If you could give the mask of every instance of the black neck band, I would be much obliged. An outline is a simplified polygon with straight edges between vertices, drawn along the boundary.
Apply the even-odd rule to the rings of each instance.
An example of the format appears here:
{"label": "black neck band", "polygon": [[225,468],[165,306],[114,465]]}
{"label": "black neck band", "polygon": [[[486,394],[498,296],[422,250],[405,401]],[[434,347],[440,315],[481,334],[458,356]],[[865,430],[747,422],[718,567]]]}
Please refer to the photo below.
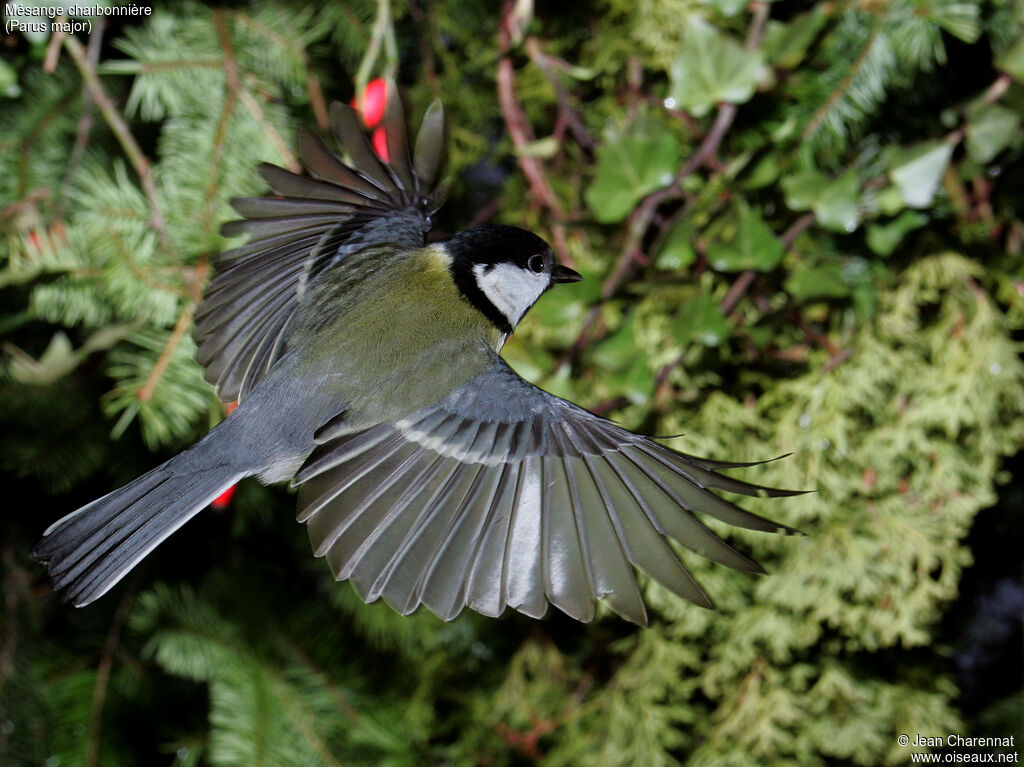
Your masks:
{"label": "black neck band", "polygon": [[469,264],[456,262],[453,258],[451,266],[452,277],[462,296],[466,300],[482,313],[486,317],[503,333],[507,335],[512,333],[513,329],[505,315],[491,302],[480,288]]}

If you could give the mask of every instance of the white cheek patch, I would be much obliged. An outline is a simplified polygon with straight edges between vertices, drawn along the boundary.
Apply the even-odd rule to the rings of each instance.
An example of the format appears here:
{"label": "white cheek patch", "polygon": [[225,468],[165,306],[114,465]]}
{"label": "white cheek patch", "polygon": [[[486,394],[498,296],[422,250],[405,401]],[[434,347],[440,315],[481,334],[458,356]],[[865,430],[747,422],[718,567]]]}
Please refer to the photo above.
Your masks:
{"label": "white cheek patch", "polygon": [[488,268],[481,264],[474,265],[473,272],[477,285],[487,298],[507,319],[510,325],[515,327],[525,313],[548,287],[550,283],[550,276],[547,272],[536,273],[505,262]]}

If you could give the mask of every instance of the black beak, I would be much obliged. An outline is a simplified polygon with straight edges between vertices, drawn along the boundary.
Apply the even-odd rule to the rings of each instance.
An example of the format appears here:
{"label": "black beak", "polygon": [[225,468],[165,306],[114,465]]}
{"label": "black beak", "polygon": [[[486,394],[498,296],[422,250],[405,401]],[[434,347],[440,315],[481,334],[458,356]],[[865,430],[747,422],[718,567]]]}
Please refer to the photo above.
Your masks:
{"label": "black beak", "polygon": [[582,275],[571,269],[560,264],[556,264],[552,272],[552,283],[568,283],[577,282],[583,279]]}

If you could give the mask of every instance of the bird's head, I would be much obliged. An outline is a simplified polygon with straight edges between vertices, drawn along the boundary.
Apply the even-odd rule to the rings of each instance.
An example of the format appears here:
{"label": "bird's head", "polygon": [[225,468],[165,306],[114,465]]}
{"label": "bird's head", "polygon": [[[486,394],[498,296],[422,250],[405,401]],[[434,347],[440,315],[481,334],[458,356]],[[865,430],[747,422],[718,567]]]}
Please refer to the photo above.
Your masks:
{"label": "bird's head", "polygon": [[483,225],[460,232],[442,243],[450,259],[452,277],[462,296],[479,310],[504,333],[511,333],[526,312],[546,290],[555,284],[580,281],[581,275],[558,262],[550,245],[538,236],[517,227],[502,225]]}

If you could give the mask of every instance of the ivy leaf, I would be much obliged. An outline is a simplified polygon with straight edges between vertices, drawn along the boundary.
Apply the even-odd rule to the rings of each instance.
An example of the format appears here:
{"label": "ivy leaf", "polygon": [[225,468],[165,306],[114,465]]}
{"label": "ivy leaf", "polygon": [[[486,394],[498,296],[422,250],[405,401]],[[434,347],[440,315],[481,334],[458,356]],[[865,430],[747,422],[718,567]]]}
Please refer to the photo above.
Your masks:
{"label": "ivy leaf", "polygon": [[712,267],[719,271],[741,271],[749,269],[767,271],[773,268],[781,261],[784,251],[782,244],[757,211],[750,208],[744,201],[737,206],[738,220],[731,236],[723,241],[713,243],[708,247],[707,256]]}
{"label": "ivy leaf", "polygon": [[916,211],[906,210],[891,222],[884,224],[873,224],[868,227],[867,234],[867,243],[873,252],[884,257],[891,255],[906,234],[926,224],[929,220],[927,216]]}
{"label": "ivy leaf", "polygon": [[930,205],[945,170],[953,153],[953,145],[942,141],[931,141],[906,149],[891,149],[886,152],[891,177],[908,207],[923,208]]}
{"label": "ivy leaf", "polygon": [[844,298],[850,294],[850,289],[843,277],[841,265],[833,260],[818,264],[801,262],[796,266],[787,278],[784,284],[785,290],[797,301],[804,301],[814,298]]}
{"label": "ivy leaf", "polygon": [[803,211],[810,210],[829,183],[828,177],[817,171],[807,171],[788,176],[781,181],[781,186],[785,196],[785,204],[793,211]]}
{"label": "ivy leaf", "polygon": [[676,137],[656,124],[637,125],[628,136],[610,132],[597,150],[598,165],[596,176],[584,195],[597,220],[603,223],[617,222],[626,217],[638,201],[648,193],[671,183],[679,157],[679,149]]}
{"label": "ivy leaf", "polygon": [[896,186],[890,185],[881,190],[877,195],[875,199],[875,203],[882,214],[886,216],[892,216],[904,209],[906,205],[900,192]]}
{"label": "ivy leaf", "polygon": [[681,344],[695,342],[712,347],[719,345],[729,334],[729,324],[720,307],[708,292],[700,292],[692,299],[686,302],[678,318],[673,321],[670,327],[670,331],[677,342]]}
{"label": "ivy leaf", "polygon": [[1024,35],[1020,35],[1014,43],[1002,52],[996,59],[995,63],[997,68],[1007,72],[1018,82],[1024,82]]}
{"label": "ivy leaf", "polygon": [[761,53],[744,49],[732,39],[720,33],[714,26],[694,14],[688,19],[680,52],[670,68],[671,85],[668,96],[677,106],[697,117],[707,114],[714,105],[720,102],[743,103],[752,96],[764,67]]}
{"label": "ivy leaf", "polygon": [[978,163],[988,163],[1014,140],[1019,130],[1021,118],[1015,111],[997,104],[988,104],[972,111],[966,130],[966,145],[970,157]]}
{"label": "ivy leaf", "polygon": [[851,232],[855,230],[859,222],[857,199],[859,187],[859,180],[856,170],[851,169],[823,187],[811,206],[817,220],[825,228],[836,231]]}
{"label": "ivy leaf", "polygon": [[804,59],[808,47],[813,43],[827,20],[827,14],[819,5],[812,10],[798,15],[787,23],[770,21],[766,29],[763,47],[767,60],[774,65],[784,69],[793,69]]}
{"label": "ivy leaf", "polygon": [[683,269],[695,261],[697,255],[692,245],[695,236],[693,224],[690,220],[684,218],[677,221],[669,230],[661,244],[654,263],[659,269],[672,270]]}
{"label": "ivy leaf", "polygon": [[756,162],[742,183],[744,189],[752,190],[767,187],[777,180],[781,171],[778,156],[774,153],[768,153]]}
{"label": "ivy leaf", "polygon": [[635,335],[635,314],[631,314],[619,329],[593,347],[590,355],[592,362],[605,372],[621,372],[626,370],[639,355],[639,348]]}

